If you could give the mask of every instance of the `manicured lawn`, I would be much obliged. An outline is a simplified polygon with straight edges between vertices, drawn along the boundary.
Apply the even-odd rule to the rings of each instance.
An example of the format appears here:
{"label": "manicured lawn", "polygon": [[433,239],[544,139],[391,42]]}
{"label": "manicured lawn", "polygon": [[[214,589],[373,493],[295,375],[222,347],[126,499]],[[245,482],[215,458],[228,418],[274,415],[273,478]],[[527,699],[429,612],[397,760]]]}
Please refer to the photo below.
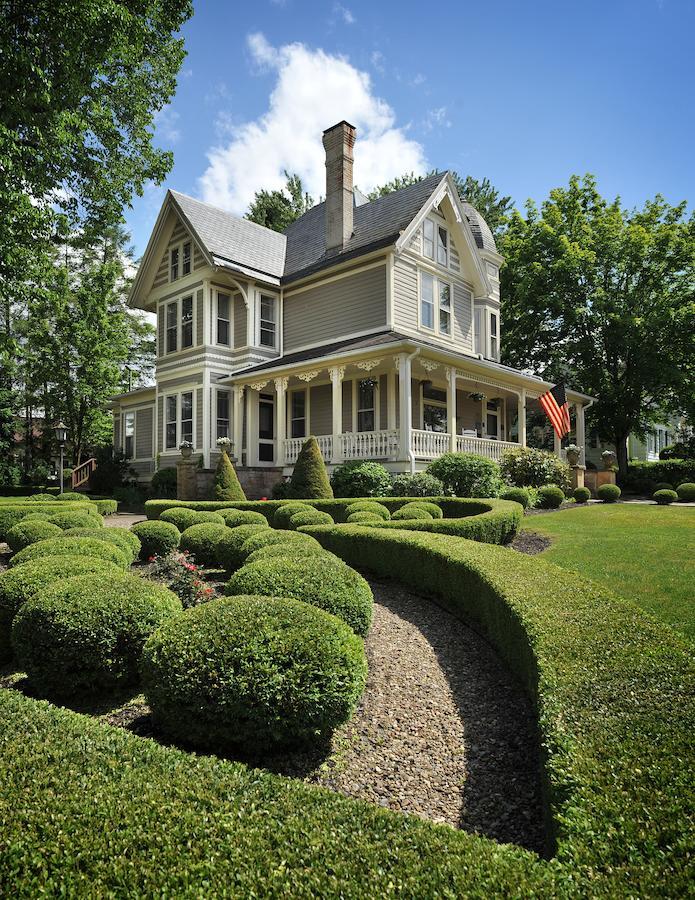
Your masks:
{"label": "manicured lawn", "polygon": [[587,507],[559,511],[525,520],[525,529],[549,536],[554,543],[542,556],[565,569],[576,571],[605,585],[623,597],[634,601],[647,611],[695,640],[695,508],[662,507],[631,504],[602,505],[593,504]]}

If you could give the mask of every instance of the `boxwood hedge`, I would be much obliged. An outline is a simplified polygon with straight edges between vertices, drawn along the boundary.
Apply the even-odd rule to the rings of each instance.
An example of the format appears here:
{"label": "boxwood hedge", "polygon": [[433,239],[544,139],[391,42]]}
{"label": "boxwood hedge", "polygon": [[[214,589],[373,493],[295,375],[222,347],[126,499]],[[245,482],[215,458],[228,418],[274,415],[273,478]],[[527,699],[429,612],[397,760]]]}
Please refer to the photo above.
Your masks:
{"label": "boxwood hedge", "polygon": [[178,529],[173,523],[164,521],[151,522],[145,521],[131,525],[131,530],[141,542],[140,559],[148,559],[154,556],[165,555],[178,547],[180,539],[180,533]]}
{"label": "boxwood hedge", "polygon": [[298,510],[291,516],[289,524],[291,529],[295,530],[306,525],[330,525],[334,524],[334,519],[327,513],[314,509]]}
{"label": "boxwood hedge", "polygon": [[131,562],[138,558],[141,548],[141,543],[136,534],[127,529],[118,527],[106,527],[104,528],[79,528],[69,529],[63,534],[67,537],[88,537],[114,544],[127,554]]}
{"label": "boxwood hedge", "polygon": [[297,600],[247,596],[219,599],[191,609],[176,620],[166,623],[149,638],[143,651],[142,672],[145,692],[156,723],[167,736],[205,750],[227,751],[235,747],[256,754],[285,745],[312,745],[327,738],[336,727],[349,718],[364,688],[367,670],[363,642],[338,618]]}
{"label": "boxwood hedge", "polygon": [[105,559],[123,568],[127,568],[130,564],[129,557],[115,545],[99,540],[87,537],[69,537],[64,535],[60,537],[51,538],[33,543],[17,553],[10,559],[9,566],[13,567],[31,560],[57,556],[86,557]]}
{"label": "boxwood hedge", "polygon": [[84,503],[76,502],[77,503],[59,502],[54,499],[52,502],[41,502],[31,503],[13,498],[9,503],[0,503],[0,541],[4,541],[7,533],[11,528],[28,515],[38,513],[45,514],[49,517],[54,514],[75,510],[81,512],[86,512],[92,508],[91,503],[87,509]]}
{"label": "boxwood hedge", "polygon": [[6,541],[13,553],[17,552],[37,541],[58,536],[62,534],[61,528],[56,524],[37,518],[30,518],[21,521],[11,528],[6,535]]}
{"label": "boxwood hedge", "polygon": [[263,532],[273,533],[269,526],[258,524],[243,525],[232,528],[222,537],[217,546],[217,562],[228,573],[235,571],[243,562],[242,547],[250,536]]}
{"label": "boxwood hedge", "polygon": [[218,558],[217,548],[219,543],[226,535],[229,530],[225,524],[203,523],[190,526],[181,534],[179,549],[192,554],[197,564],[201,566],[213,566],[217,564]]}
{"label": "boxwood hedge", "polygon": [[48,521],[56,525],[63,530],[75,528],[85,528],[104,527],[101,518],[98,514],[72,510],[51,515]]}
{"label": "boxwood hedge", "polygon": [[288,532],[265,529],[249,535],[240,547],[239,557],[242,562],[252,553],[258,550],[279,544],[309,547],[320,547],[319,543],[310,535],[293,531]]}

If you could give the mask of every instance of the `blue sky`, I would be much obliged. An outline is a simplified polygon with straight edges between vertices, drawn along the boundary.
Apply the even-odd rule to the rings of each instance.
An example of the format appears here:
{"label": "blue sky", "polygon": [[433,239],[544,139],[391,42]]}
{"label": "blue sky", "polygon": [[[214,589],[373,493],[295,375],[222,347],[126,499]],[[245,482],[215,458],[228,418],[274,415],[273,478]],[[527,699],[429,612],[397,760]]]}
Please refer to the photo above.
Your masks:
{"label": "blue sky", "polygon": [[694,198],[695,0],[552,0],[402,2],[387,0],[258,0],[245,4],[220,0],[197,0],[193,17],[184,30],[187,52],[176,95],[157,120],[157,143],[174,151],[175,165],[163,187],[150,187],[126,217],[138,255],[143,252],[167,186],[241,213],[259,186],[281,187],[283,168],[299,172],[316,197],[321,194],[324,174],[321,130],[345,117],[358,127],[354,180],[364,190],[406,170],[451,169],[480,178],[487,176],[499,190],[522,206],[528,196],[541,201],[552,187],[565,184],[572,173],[594,172],[604,194],[637,206],[659,191],[672,203]]}

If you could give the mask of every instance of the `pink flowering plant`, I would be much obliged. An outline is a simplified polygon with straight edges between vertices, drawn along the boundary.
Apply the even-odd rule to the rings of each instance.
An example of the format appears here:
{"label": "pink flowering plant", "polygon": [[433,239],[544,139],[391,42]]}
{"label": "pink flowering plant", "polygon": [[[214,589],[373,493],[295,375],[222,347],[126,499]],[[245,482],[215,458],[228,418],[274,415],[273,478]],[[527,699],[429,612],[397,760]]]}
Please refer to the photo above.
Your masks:
{"label": "pink flowering plant", "polygon": [[148,566],[145,573],[149,578],[162,583],[179,596],[185,609],[208,601],[216,595],[214,589],[206,583],[199,567],[194,564],[187,552],[173,551],[165,555],[149,557]]}

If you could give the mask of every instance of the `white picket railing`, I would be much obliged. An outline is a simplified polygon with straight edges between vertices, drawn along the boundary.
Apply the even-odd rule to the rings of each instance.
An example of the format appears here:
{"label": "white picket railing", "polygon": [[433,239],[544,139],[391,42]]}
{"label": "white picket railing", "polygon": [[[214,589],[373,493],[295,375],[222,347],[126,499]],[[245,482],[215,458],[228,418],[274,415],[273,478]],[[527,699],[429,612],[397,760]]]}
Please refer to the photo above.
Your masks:
{"label": "white picket railing", "polygon": [[[297,459],[302,446],[307,438],[291,438],[284,441],[284,457],[286,465],[291,465],[295,463]],[[317,436],[317,441],[325,462],[330,462],[332,455],[332,436],[329,435],[325,436]]]}
{"label": "white picket railing", "polygon": [[342,456],[344,460],[363,459],[397,459],[399,449],[399,433],[397,429],[380,431],[345,433],[341,435],[342,449]]}
{"label": "white picket railing", "polygon": [[469,436],[457,436],[456,445],[458,452],[466,452],[475,453],[490,458],[499,462],[504,451],[508,449],[518,449],[520,445],[516,443],[496,440],[488,438],[484,438]]}
{"label": "white picket railing", "polygon": [[416,458],[437,458],[450,450],[450,436],[446,433],[413,429],[411,432],[411,450]]}

